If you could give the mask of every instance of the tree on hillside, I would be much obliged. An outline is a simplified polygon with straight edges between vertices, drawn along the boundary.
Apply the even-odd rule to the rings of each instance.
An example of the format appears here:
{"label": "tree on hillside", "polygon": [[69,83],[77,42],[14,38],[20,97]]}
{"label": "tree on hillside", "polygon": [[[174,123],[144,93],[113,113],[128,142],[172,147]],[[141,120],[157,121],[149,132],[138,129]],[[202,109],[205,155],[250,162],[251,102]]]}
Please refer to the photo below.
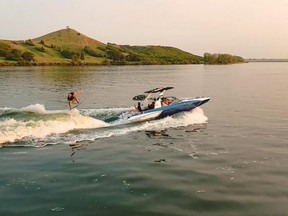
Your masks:
{"label": "tree on hillside", "polygon": [[207,64],[229,64],[240,63],[244,63],[245,61],[242,57],[238,56],[234,56],[229,54],[215,54],[205,53],[204,56],[204,63]]}
{"label": "tree on hillside", "polygon": [[73,55],[77,55],[79,59],[79,54],[73,51],[67,50],[63,50],[59,53],[61,53],[63,57],[70,59],[72,59]]}
{"label": "tree on hillside", "polygon": [[35,46],[32,40],[30,39],[27,41],[25,41],[25,44],[31,46]]}
{"label": "tree on hillside", "polygon": [[116,50],[109,50],[107,51],[108,57],[109,58],[115,61],[121,61],[125,60],[125,56],[120,51],[115,49]]}
{"label": "tree on hillside", "polygon": [[88,46],[85,46],[84,51],[89,55],[96,57],[102,57],[102,54],[97,52],[96,49],[94,49]]}
{"label": "tree on hillside", "polygon": [[0,56],[5,57],[7,57],[8,54],[10,54],[12,48],[11,47],[9,44],[2,42],[0,42]]}
{"label": "tree on hillside", "polygon": [[72,55],[72,59],[71,57],[72,63],[73,65],[77,65],[79,62],[79,56],[76,54]]}
{"label": "tree on hillside", "polygon": [[42,47],[35,47],[36,50],[41,52],[45,53],[45,49],[42,45]]}
{"label": "tree on hillside", "polygon": [[80,55],[80,59],[82,60],[86,60],[85,59],[84,53],[81,53]]}
{"label": "tree on hillside", "polygon": [[22,52],[20,50],[16,49],[12,49],[10,53],[6,56],[6,60],[18,61],[22,59]]}
{"label": "tree on hillside", "polygon": [[126,58],[127,61],[140,61],[141,59],[139,55],[135,54],[129,54]]}
{"label": "tree on hillside", "polygon": [[26,51],[22,54],[22,58],[26,61],[30,61],[28,62],[34,61],[34,54],[30,52]]}

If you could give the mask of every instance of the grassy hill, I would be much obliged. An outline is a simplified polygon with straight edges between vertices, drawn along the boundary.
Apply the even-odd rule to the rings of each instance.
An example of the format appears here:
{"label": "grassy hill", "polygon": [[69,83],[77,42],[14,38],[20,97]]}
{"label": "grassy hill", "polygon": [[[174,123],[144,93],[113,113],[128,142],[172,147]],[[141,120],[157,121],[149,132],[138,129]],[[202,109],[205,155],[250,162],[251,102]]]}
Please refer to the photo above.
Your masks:
{"label": "grassy hill", "polygon": [[155,64],[196,64],[203,63],[203,57],[192,54],[173,47],[157,46],[139,46],[119,45],[111,43],[106,44],[86,36],[72,29],[67,28],[33,39],[20,41],[0,40],[0,65],[83,65],[120,65]]}

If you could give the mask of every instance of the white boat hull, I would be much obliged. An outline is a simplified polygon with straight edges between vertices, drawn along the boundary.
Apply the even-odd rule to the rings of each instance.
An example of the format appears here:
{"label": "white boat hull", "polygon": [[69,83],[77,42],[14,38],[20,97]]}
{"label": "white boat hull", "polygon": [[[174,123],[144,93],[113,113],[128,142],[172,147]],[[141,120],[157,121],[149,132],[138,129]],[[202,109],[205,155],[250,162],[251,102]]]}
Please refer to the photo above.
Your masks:
{"label": "white boat hull", "polygon": [[136,122],[145,121],[157,118],[162,112],[162,110],[157,111],[153,112],[152,112],[140,114],[135,116],[130,117],[128,120],[131,122]]}

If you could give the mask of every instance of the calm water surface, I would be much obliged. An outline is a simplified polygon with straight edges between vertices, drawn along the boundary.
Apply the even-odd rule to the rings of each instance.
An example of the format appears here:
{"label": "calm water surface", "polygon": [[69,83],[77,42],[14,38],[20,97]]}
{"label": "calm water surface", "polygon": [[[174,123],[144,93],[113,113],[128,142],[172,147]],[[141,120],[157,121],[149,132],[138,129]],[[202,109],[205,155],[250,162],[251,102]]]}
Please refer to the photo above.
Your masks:
{"label": "calm water surface", "polygon": [[[0,68],[0,215],[6,216],[92,215],[184,215],[287,215],[288,209],[288,152],[287,148],[288,138],[288,102],[287,98],[288,63],[249,63],[239,65],[217,66],[194,65],[176,66],[131,66],[97,67],[62,67]],[[127,125],[121,118],[121,114],[130,110],[133,106],[132,97],[152,88],[174,85],[176,87],[165,94],[179,97],[202,96],[210,96],[211,100],[200,108],[188,113],[181,114],[161,120]],[[81,90],[79,97],[82,102],[75,112],[67,112],[66,95],[73,90]]]}

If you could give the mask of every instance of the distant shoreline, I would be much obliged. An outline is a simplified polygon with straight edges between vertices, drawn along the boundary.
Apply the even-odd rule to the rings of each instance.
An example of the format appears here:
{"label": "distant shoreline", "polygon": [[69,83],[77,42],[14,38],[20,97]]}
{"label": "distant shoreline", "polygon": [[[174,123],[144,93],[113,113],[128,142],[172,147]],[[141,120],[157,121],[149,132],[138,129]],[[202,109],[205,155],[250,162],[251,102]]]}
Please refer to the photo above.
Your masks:
{"label": "distant shoreline", "polygon": [[247,62],[288,62],[288,59],[246,59]]}

